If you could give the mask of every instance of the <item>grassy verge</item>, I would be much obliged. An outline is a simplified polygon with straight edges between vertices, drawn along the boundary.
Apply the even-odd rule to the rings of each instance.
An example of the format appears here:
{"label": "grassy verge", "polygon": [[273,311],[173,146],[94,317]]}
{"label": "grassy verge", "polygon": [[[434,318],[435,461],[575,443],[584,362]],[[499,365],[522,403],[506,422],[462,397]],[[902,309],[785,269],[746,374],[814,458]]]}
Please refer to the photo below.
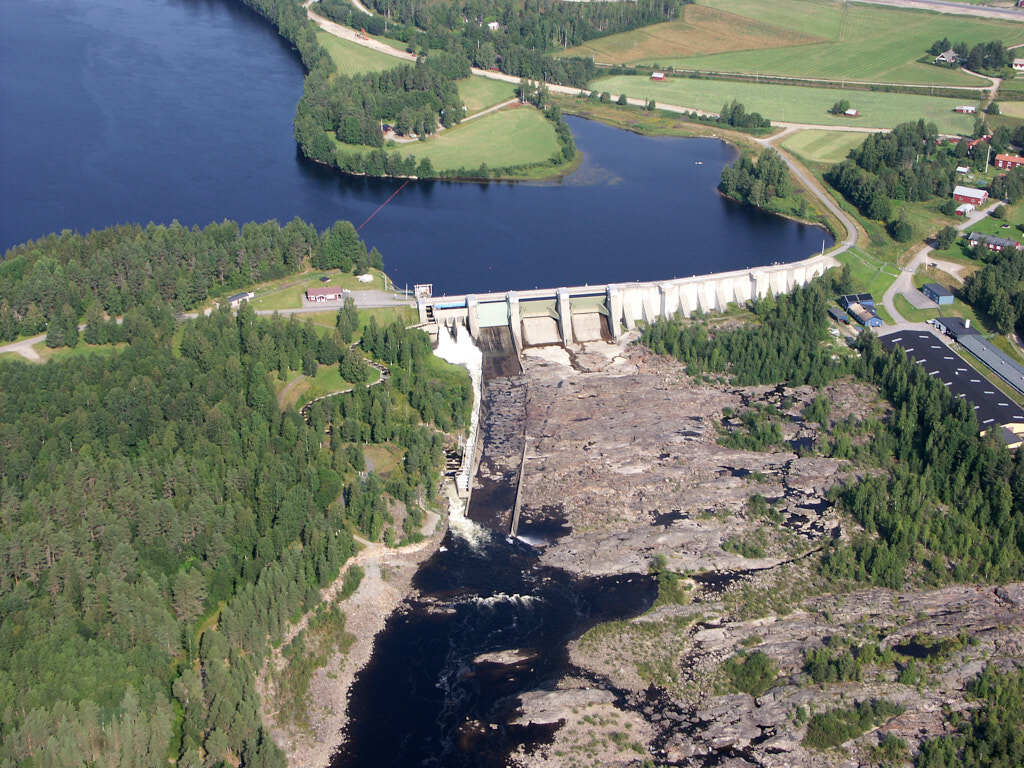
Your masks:
{"label": "grassy verge", "polygon": [[516,86],[511,83],[477,76],[474,76],[457,81],[459,95],[467,109],[467,114],[471,115],[515,97]]}
{"label": "grassy verge", "polygon": [[374,289],[385,290],[385,285],[391,285],[382,271],[371,269],[369,273],[373,275],[373,281],[368,283],[360,283],[356,275],[335,270],[316,270],[288,277],[258,286],[253,290],[257,297],[251,301],[255,310],[276,310],[302,308],[303,304],[303,295],[307,289],[322,287],[335,287],[353,291]]}
{"label": "grassy verge", "polygon": [[[942,133],[968,133],[973,125],[973,117],[953,112],[953,108],[964,100],[928,96],[862,91],[840,94],[834,89],[715,80],[683,78],[669,78],[659,83],[652,82],[646,75],[617,75],[598,79],[592,83],[592,88],[617,95],[623,93],[635,98],[653,99],[657,102],[716,112],[726,103],[735,99],[744,104],[749,111],[756,111],[775,121],[869,128],[891,128],[907,120],[909,114],[936,123]],[[842,97],[848,98],[852,106],[861,113],[856,119],[830,114],[828,109]]]}
{"label": "grassy verge", "polygon": [[[44,362],[51,360],[64,360],[78,358],[93,355],[108,355],[128,346],[125,342],[115,344],[97,345],[90,345],[80,340],[74,348],[67,347],[51,348],[46,346],[45,341],[36,342],[32,347]],[[20,356],[15,354],[15,358],[26,360]]]}
{"label": "grassy verge", "polygon": [[388,70],[406,62],[396,57],[339,38],[321,30],[317,32],[317,40],[329,53],[336,67],[339,74],[350,75]]}

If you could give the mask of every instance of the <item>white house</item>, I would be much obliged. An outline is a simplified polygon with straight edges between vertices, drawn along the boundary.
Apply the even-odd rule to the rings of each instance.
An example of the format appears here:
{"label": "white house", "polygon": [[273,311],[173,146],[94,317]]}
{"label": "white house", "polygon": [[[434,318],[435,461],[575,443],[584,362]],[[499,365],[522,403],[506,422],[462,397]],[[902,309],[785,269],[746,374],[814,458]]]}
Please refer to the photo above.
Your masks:
{"label": "white house", "polygon": [[498,31],[501,27],[500,23],[496,21],[487,22],[487,26],[490,31]]}
{"label": "white house", "polygon": [[845,110],[844,115],[847,117],[857,117],[859,113],[857,109],[850,108],[850,109]]}
{"label": "white house", "polygon": [[665,75],[663,72],[655,71],[651,75],[651,80],[658,81],[665,81]]}
{"label": "white house", "polygon": [[1015,71],[1024,71],[1024,58],[1014,58],[1012,66]]}

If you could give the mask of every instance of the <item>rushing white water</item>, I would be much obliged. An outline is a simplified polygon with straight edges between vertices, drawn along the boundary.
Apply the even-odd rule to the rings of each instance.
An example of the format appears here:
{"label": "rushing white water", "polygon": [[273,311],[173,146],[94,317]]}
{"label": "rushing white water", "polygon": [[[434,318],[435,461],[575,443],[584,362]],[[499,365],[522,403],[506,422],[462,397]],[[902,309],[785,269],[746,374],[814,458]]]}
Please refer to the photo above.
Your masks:
{"label": "rushing white water", "polygon": [[451,529],[473,545],[480,545],[490,534],[467,517],[468,505],[467,497],[472,477],[478,437],[481,397],[482,361],[483,356],[465,326],[457,324],[454,337],[447,327],[441,326],[438,333],[438,344],[434,354],[452,364],[464,366],[470,374],[474,399],[470,425],[464,449],[462,464],[453,484],[447,486],[450,513],[449,522]]}

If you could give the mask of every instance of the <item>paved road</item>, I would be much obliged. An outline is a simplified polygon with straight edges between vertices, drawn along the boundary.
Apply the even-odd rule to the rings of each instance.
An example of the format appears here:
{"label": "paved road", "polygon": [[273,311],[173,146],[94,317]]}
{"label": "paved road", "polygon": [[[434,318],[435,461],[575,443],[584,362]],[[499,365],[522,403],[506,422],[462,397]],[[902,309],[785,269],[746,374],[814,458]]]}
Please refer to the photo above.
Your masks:
{"label": "paved road", "polygon": [[943,13],[965,15],[1003,20],[1024,21],[1024,11],[1013,8],[997,8],[989,6],[981,6],[943,0],[853,0],[858,3],[890,6],[909,9],[928,10]]}
{"label": "paved road", "polygon": [[[899,275],[886,291],[882,300],[883,305],[897,323],[906,322],[895,306],[895,297],[899,294],[913,294],[916,290],[913,284],[913,276],[917,269],[927,261],[936,263],[938,267],[961,279],[963,265],[945,261],[927,258],[933,246],[926,244],[916,252],[902,269]],[[987,216],[987,210],[978,210],[968,216],[956,227],[958,231],[964,231]]]}

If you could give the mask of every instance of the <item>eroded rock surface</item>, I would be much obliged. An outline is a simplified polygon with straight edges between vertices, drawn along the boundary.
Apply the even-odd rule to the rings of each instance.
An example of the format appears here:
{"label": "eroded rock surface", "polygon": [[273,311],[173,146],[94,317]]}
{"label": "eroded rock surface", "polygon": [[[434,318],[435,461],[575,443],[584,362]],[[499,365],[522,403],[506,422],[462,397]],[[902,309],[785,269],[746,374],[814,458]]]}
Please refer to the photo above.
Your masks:
{"label": "eroded rock surface", "polygon": [[[829,595],[814,572],[814,554],[834,539],[847,537],[851,525],[826,498],[832,485],[869,470],[813,453],[824,428],[801,415],[817,393],[812,388],[737,387],[718,381],[688,379],[681,365],[634,346],[593,343],[574,351],[548,347],[525,356],[526,461],[522,495],[522,521],[539,525],[556,517],[564,532],[544,543],[543,563],[590,576],[647,571],[654,556],[663,556],[672,572],[687,573],[684,598],[666,602],[634,620],[598,626],[569,646],[576,677],[522,697],[520,723],[562,723],[549,746],[512,758],[515,765],[639,765],[647,758],[659,765],[806,766],[864,764],[884,734],[893,733],[911,748],[944,730],[950,712],[970,708],[963,687],[989,662],[1009,668],[1024,659],[1024,584],[896,591],[871,588]],[[871,699],[887,699],[905,711],[835,751],[821,752],[802,745],[809,715]],[[819,648],[841,649],[871,644],[885,659],[865,666],[855,680],[815,683],[804,669],[808,652]],[[721,435],[736,426],[736,414],[750,408],[771,408],[782,423],[783,445],[767,452],[737,450],[720,445]],[[759,697],[734,691],[727,682],[722,664],[738,652],[765,652],[778,666],[778,676]],[[827,388],[832,421],[885,417],[886,407],[870,386],[844,380]]]}

